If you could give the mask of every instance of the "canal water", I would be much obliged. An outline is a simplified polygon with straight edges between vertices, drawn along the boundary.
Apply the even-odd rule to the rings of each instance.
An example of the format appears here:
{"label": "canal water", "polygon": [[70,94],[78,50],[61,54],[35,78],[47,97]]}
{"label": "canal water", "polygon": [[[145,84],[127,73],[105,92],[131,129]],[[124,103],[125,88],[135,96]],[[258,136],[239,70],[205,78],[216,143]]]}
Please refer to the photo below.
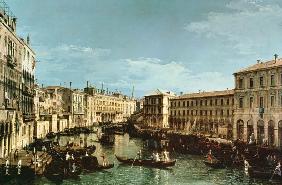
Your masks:
{"label": "canal water", "polygon": [[[145,142],[139,139],[130,138],[128,134],[115,136],[115,142],[114,146],[102,146],[98,143],[96,134],[92,134],[88,135],[82,135],[74,137],[60,137],[59,141],[61,145],[65,145],[68,141],[78,143],[82,142],[90,145],[94,144],[97,148],[95,153],[93,155],[97,156],[99,161],[101,162],[101,155],[106,154],[109,162],[113,162],[116,166],[112,169],[85,174],[82,174],[80,180],[64,180],[62,184],[65,185],[97,185],[145,185],[183,185],[187,184],[192,185],[224,185],[228,184],[232,185],[247,184],[257,185],[276,184],[268,181],[263,181],[255,179],[250,179],[244,174],[242,170],[232,169],[219,169],[215,170],[205,166],[202,161],[204,159],[200,156],[185,155],[176,153],[172,153],[171,156],[177,159],[176,166],[168,170],[134,166],[122,165],[115,159],[115,155],[126,156],[134,158],[139,150],[142,149],[144,155],[148,156],[153,152],[144,147]],[[15,184],[44,185],[50,185],[55,184],[44,177],[40,177],[30,182],[10,182],[9,185]]]}

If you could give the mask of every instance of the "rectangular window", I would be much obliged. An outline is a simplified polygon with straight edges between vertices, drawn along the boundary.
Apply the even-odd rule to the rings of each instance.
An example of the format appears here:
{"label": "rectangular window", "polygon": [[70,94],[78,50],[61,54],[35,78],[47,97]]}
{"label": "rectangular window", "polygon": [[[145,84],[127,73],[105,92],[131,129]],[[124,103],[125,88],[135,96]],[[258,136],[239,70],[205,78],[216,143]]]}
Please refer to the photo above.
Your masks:
{"label": "rectangular window", "polygon": [[260,101],[259,102],[260,108],[264,107],[264,102],[263,97],[260,97]]}
{"label": "rectangular window", "polygon": [[205,100],[205,106],[207,106],[207,100]]}
{"label": "rectangular window", "polygon": [[271,107],[274,107],[274,101],[275,97],[273,95],[272,97],[271,95],[270,100]]}
{"label": "rectangular window", "polygon": [[187,110],[187,115],[189,115],[189,110]]}
{"label": "rectangular window", "polygon": [[212,115],[212,110],[210,110],[210,115]]}
{"label": "rectangular window", "polygon": [[193,106],[194,102],[192,100],[191,102],[191,106]]}
{"label": "rectangular window", "polygon": [[227,104],[228,106],[229,104],[229,100],[228,98],[226,102]]}
{"label": "rectangular window", "polygon": [[185,117],[185,110],[183,110],[183,114]]}
{"label": "rectangular window", "polygon": [[271,76],[270,82],[271,86],[274,86],[275,84],[275,75],[273,73]]}
{"label": "rectangular window", "polygon": [[239,98],[239,108],[243,108],[243,98]]}
{"label": "rectangular window", "polygon": [[254,87],[254,83],[253,78],[250,78],[249,87],[252,88]]}
{"label": "rectangular window", "polygon": [[189,101],[187,101],[187,107],[189,107]]}
{"label": "rectangular window", "polygon": [[227,110],[227,116],[229,116],[229,110]]}
{"label": "rectangular window", "polygon": [[264,79],[262,75],[259,79],[260,87],[263,87],[264,85]]}
{"label": "rectangular window", "polygon": [[282,85],[282,72],[280,75],[280,85]]}
{"label": "rectangular window", "polygon": [[202,110],[200,110],[200,115],[202,115]]}
{"label": "rectangular window", "polygon": [[221,116],[223,116],[224,112],[225,111],[221,110]]}
{"label": "rectangular window", "polygon": [[224,102],[222,98],[221,100],[221,104],[223,107]]}
{"label": "rectangular window", "polygon": [[243,78],[240,78],[239,81],[238,88],[241,89],[243,88]]}
{"label": "rectangular window", "polygon": [[200,106],[202,106],[202,102],[203,103],[201,99],[200,101]]}
{"label": "rectangular window", "polygon": [[178,103],[178,107],[180,107],[180,100]]}
{"label": "rectangular window", "polygon": [[253,97],[250,97],[249,104],[250,102],[250,108],[253,108]]}
{"label": "rectangular window", "polygon": [[217,98],[215,101],[215,105],[217,106]]}
{"label": "rectangular window", "polygon": [[210,100],[210,106],[212,106],[212,100]]}

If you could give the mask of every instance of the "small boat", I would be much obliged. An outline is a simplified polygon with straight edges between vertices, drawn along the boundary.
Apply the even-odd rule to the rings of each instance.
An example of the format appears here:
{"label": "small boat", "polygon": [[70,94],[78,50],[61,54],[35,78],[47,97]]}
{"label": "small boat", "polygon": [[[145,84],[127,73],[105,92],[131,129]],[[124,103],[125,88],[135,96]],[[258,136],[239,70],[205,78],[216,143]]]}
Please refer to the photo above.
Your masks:
{"label": "small boat", "polygon": [[102,165],[98,165],[97,170],[101,170],[110,169],[114,167],[114,166],[113,162],[112,164],[108,164],[104,166]]}
{"label": "small boat", "polygon": [[225,168],[224,164],[222,162],[218,161],[211,162],[206,160],[204,162],[205,165],[215,169],[220,169]]}
{"label": "small boat", "polygon": [[159,168],[166,168],[170,167],[175,166],[176,160],[164,161],[157,161],[150,159],[144,159],[144,160],[128,158],[124,157],[116,156],[117,160],[122,163],[137,166],[143,166]]}
{"label": "small boat", "polygon": [[106,134],[102,133],[99,139],[99,142],[102,144],[109,145],[113,145],[115,140],[115,136],[111,134]]}
{"label": "small boat", "polygon": [[253,178],[264,179],[273,180],[277,180],[282,181],[282,176],[277,175],[279,174],[274,174],[274,170],[270,169],[257,168],[249,167],[247,172],[248,172],[249,177]]}
{"label": "small boat", "polygon": [[46,134],[46,138],[48,139],[52,139],[56,137],[56,134],[54,132],[50,132]]}

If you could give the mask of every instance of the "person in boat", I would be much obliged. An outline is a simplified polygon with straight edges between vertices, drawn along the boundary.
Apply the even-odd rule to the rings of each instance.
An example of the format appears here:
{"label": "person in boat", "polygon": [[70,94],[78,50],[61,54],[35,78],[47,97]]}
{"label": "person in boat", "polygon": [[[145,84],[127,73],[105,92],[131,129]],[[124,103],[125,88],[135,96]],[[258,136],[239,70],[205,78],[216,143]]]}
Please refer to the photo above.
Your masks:
{"label": "person in boat", "polygon": [[74,159],[74,155],[72,153],[71,158],[73,161]]}
{"label": "person in boat", "polygon": [[85,156],[88,157],[89,156],[86,150]]}
{"label": "person in boat", "polygon": [[142,151],[140,149],[137,154],[139,160],[143,159],[142,158]]}
{"label": "person in boat", "polygon": [[68,152],[66,154],[66,160],[67,162],[70,158],[70,156]]}
{"label": "person in boat", "polygon": [[160,157],[158,153],[156,153],[156,154],[155,158],[156,156],[155,161],[158,162],[160,161]]}
{"label": "person in boat", "polygon": [[156,155],[153,151],[152,156],[152,158],[155,162],[156,158]]}
{"label": "person in boat", "polygon": [[74,162],[72,165],[72,173],[76,172],[76,166]]}
{"label": "person in boat", "polygon": [[18,172],[17,173],[18,175],[21,174],[21,170],[22,160],[19,160],[17,166]]}
{"label": "person in boat", "polygon": [[272,174],[277,175],[281,176],[281,164],[279,161],[276,167],[275,166],[274,173]]}
{"label": "person in boat", "polygon": [[248,173],[248,170],[250,166],[248,161],[245,159],[244,162],[244,167],[245,173]]}
{"label": "person in boat", "polygon": [[8,175],[9,175],[9,160],[7,159],[5,163],[5,174]]}
{"label": "person in boat", "polygon": [[107,165],[106,162],[105,158],[105,154],[104,153],[101,155],[102,159],[102,166],[106,166]]}
{"label": "person in boat", "polygon": [[210,149],[207,155],[207,160],[211,163],[213,163],[213,159],[212,150]]}
{"label": "person in boat", "polygon": [[165,150],[163,154],[164,154],[164,161],[167,162],[170,160],[169,157],[169,152],[168,152]]}

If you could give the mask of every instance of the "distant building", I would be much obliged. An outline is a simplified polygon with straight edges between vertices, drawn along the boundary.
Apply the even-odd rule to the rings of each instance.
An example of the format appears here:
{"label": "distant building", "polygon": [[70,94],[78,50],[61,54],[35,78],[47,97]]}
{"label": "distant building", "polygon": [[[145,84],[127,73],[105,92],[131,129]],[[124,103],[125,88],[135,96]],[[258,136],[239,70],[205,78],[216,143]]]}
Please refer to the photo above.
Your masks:
{"label": "distant building", "polygon": [[143,116],[144,114],[143,123],[146,125],[151,127],[162,128],[168,128],[169,126],[168,120],[169,114],[168,110],[170,105],[169,100],[175,96],[173,93],[169,92],[162,92],[161,90],[157,89],[156,91],[148,95],[146,95],[144,99],[145,99],[143,107]]}
{"label": "distant building", "polygon": [[170,127],[179,130],[184,130],[188,132],[193,132],[205,134],[214,134],[226,138],[232,138],[233,111],[234,99],[234,90],[226,90],[224,91],[203,92],[180,95],[174,98],[170,99],[170,114],[169,119]]}

